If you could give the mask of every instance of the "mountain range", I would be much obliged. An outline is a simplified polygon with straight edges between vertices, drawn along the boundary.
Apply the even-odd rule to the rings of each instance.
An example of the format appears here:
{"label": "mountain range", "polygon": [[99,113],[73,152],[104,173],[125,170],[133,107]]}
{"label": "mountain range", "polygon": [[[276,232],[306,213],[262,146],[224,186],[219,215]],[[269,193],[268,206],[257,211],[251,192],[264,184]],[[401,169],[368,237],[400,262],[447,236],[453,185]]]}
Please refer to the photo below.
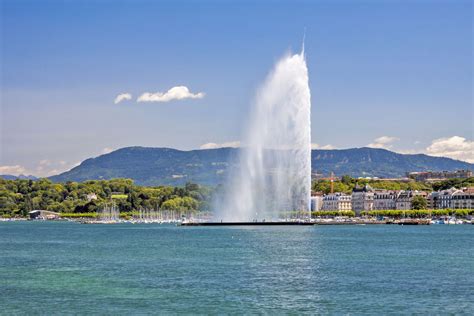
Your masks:
{"label": "mountain range", "polygon": [[[130,178],[140,185],[182,185],[187,182],[191,182],[208,185],[217,185],[226,181],[230,169],[238,166],[238,148],[224,148],[184,151],[167,148],[125,147],[98,157],[85,160],[78,166],[66,172],[49,178],[55,182],[76,181],[82,181],[94,179]],[[321,173],[326,175],[333,171],[336,175],[349,175],[353,177],[372,177],[389,178],[404,177],[406,172],[417,171],[436,171],[465,169],[474,170],[474,164],[443,157],[434,157],[423,154],[400,154],[383,149],[365,148],[358,148],[335,150],[312,150],[311,156],[313,173]]]}

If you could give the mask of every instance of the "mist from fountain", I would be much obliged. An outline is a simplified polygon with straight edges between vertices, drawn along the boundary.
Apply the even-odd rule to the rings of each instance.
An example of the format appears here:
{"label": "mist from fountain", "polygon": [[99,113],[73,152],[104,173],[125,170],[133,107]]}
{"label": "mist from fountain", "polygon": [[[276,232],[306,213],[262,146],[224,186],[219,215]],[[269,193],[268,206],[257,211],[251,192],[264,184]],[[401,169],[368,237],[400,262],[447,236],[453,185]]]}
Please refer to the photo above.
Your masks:
{"label": "mist from fountain", "polygon": [[240,153],[237,170],[231,170],[224,197],[215,214],[215,220],[232,221],[276,220],[289,214],[297,214],[301,217],[310,217],[311,169],[310,92],[307,66],[303,47],[301,54],[287,55],[278,61],[257,92],[255,103]]}

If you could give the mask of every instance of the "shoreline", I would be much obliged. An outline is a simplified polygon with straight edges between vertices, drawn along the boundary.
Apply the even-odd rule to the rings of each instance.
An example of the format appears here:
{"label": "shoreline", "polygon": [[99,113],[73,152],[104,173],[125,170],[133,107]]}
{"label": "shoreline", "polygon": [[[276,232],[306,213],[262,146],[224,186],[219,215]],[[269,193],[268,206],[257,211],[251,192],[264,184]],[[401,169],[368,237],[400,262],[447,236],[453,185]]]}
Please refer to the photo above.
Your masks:
{"label": "shoreline", "polygon": [[368,220],[350,221],[339,221],[335,220],[329,221],[291,221],[269,222],[184,222],[179,224],[179,226],[302,226],[335,225],[430,225],[432,221],[428,220],[418,219],[420,220],[394,221],[372,221]]}
{"label": "shoreline", "polygon": [[309,226],[350,225],[436,225],[440,224],[451,225],[474,225],[474,220],[447,218],[438,218],[428,219],[424,218],[414,219],[409,218],[401,219],[386,219],[382,220],[362,218],[355,218],[350,220],[332,219],[327,219],[297,220],[267,221],[222,222],[202,221],[187,221],[173,220],[159,221],[121,220],[110,220],[106,221],[96,220],[92,220],[89,218],[67,218],[45,219],[13,218],[0,218],[0,222],[71,222],[80,224],[97,225],[130,224],[159,224],[157,225],[169,224],[187,227],[196,227],[200,226],[205,227],[234,226]]}

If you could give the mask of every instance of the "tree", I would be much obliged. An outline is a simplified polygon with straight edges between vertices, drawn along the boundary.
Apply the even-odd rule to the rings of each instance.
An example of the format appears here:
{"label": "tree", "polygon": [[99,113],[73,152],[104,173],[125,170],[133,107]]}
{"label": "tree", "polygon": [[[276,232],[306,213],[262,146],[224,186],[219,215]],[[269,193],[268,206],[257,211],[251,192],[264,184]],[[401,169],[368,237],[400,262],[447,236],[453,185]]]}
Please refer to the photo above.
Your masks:
{"label": "tree", "polygon": [[412,208],[415,210],[423,210],[427,208],[427,202],[425,198],[421,196],[417,195],[418,196],[413,197],[412,204]]}
{"label": "tree", "polygon": [[346,185],[350,185],[352,184],[352,180],[351,176],[347,175],[343,175],[341,179],[341,182]]}
{"label": "tree", "polygon": [[[208,209],[215,190],[207,187],[189,183],[184,187],[177,188],[168,186],[146,187],[134,185],[131,179],[93,180],[80,183],[76,182],[67,182],[66,184],[54,183],[46,179],[41,179],[37,181],[25,180],[6,180],[0,178],[0,215],[11,216],[21,215],[26,216],[28,212],[34,209],[44,209],[66,213],[87,213],[94,212],[108,204],[114,202],[121,212],[131,212],[142,208],[147,209],[194,210]],[[88,197],[89,193],[95,193],[97,198],[89,201]],[[127,198],[112,198],[112,193],[116,193]]]}

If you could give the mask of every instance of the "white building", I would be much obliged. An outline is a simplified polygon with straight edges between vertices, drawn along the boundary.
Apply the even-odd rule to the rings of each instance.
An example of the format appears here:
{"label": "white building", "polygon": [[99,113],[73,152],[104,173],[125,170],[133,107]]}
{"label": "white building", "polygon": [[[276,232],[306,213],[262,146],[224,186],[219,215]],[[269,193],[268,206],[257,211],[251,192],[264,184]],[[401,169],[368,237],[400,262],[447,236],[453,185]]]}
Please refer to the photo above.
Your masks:
{"label": "white building", "polygon": [[342,211],[351,210],[352,208],[352,197],[343,193],[334,193],[328,194],[323,196],[323,200],[322,209],[324,211]]}
{"label": "white building", "polygon": [[352,210],[355,210],[356,216],[360,215],[360,211],[369,211],[373,210],[374,196],[374,191],[367,183],[364,187],[360,187],[356,185],[352,192]]}
{"label": "white building", "polygon": [[459,190],[453,187],[453,188],[430,193],[428,197],[428,208],[433,209],[444,209],[451,208],[451,201],[453,194]]}
{"label": "white building", "polygon": [[396,202],[396,209],[399,210],[411,210],[412,208],[412,201],[415,196],[421,196],[425,198],[427,197],[427,193],[423,191],[414,190],[416,191],[414,191],[409,190],[405,191],[400,191],[397,197]]}
{"label": "white building", "polygon": [[456,209],[470,209],[474,208],[474,187],[469,187],[471,188],[465,188],[462,190],[458,190],[452,194],[451,201],[451,208]]}
{"label": "white building", "polygon": [[397,191],[389,190],[375,190],[374,194],[373,205],[373,210],[392,210],[396,209],[396,201],[398,193]]}

